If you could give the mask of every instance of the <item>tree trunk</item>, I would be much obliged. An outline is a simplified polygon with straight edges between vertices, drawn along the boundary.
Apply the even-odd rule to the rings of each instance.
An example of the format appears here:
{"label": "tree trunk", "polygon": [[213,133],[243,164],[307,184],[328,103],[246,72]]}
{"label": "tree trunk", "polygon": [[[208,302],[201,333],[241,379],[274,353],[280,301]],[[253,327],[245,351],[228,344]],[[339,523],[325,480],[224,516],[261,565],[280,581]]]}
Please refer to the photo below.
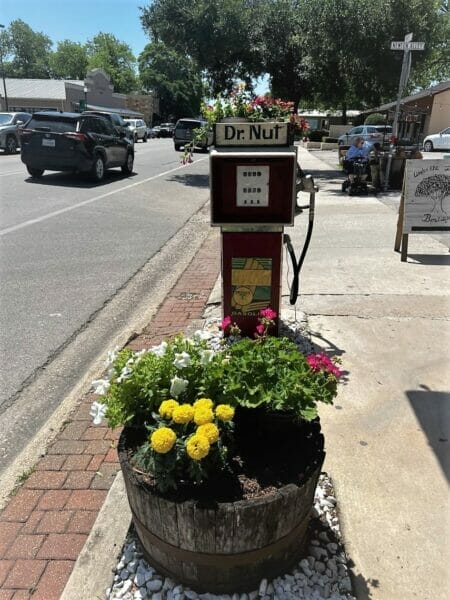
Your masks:
{"label": "tree trunk", "polygon": [[345,102],[343,102],[342,105],[342,124],[346,125],[347,123],[347,106]]}

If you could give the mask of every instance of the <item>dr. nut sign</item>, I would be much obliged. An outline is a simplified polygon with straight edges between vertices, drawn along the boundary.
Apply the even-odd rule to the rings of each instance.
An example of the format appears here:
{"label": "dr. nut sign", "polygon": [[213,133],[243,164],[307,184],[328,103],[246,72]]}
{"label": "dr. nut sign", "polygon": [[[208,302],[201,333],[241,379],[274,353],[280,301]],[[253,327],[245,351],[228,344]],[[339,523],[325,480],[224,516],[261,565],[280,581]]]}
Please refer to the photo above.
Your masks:
{"label": "dr. nut sign", "polygon": [[290,130],[289,123],[265,122],[256,123],[246,122],[238,123],[219,123],[215,125],[215,147],[224,146],[284,146],[288,144]]}

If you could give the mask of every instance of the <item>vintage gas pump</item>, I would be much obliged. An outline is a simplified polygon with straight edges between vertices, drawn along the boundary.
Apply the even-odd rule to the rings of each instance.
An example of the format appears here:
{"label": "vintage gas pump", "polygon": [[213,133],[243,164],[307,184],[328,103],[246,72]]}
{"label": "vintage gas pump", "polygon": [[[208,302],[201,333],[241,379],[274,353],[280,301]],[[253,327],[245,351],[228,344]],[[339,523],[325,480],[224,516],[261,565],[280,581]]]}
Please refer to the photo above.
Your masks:
{"label": "vintage gas pump", "polygon": [[[311,234],[314,211],[314,185],[311,178],[304,178],[297,183],[297,154],[294,146],[290,124],[273,122],[255,123],[240,122],[236,123],[220,123],[215,125],[215,148],[210,153],[211,224],[222,228],[222,267],[223,309],[224,315],[229,315],[245,335],[254,335],[260,309],[271,307],[279,315],[281,302],[282,246],[286,242],[294,267],[294,284],[291,290],[291,303],[295,303],[298,290],[298,274],[305,255]],[[284,226],[293,226],[296,212],[296,199],[298,188],[310,191],[310,224],[304,249],[298,264],[288,236],[284,236]]]}

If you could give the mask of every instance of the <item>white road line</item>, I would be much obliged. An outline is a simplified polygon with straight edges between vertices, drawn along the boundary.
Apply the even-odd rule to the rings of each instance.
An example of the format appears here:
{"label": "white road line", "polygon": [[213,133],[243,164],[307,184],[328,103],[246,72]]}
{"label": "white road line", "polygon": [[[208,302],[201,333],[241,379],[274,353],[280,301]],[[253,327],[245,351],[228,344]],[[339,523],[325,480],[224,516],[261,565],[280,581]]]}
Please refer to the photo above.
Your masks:
{"label": "white road line", "polygon": [[[55,211],[34,219],[29,220],[11,227],[0,230],[0,236],[2,236],[35,224],[76,209],[107,197],[134,187],[150,181],[168,174],[175,171],[186,168],[185,164],[143,180],[106,193],[71,206]],[[196,161],[197,163],[207,159],[203,158]]]}
{"label": "white road line", "polygon": [[19,171],[15,172],[10,172],[4,173],[0,173],[0,176],[4,176],[11,175],[15,174],[24,173],[24,171]]}

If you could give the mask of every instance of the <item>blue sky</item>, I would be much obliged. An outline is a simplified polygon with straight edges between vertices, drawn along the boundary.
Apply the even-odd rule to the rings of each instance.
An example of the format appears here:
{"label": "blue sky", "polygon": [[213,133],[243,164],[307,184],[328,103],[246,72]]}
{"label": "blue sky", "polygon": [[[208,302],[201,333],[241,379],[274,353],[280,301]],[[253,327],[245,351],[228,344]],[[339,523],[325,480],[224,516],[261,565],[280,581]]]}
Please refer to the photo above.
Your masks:
{"label": "blue sky", "polygon": [[[21,19],[35,31],[48,35],[54,44],[53,49],[56,49],[56,42],[67,39],[74,42],[84,43],[100,32],[113,34],[119,41],[127,43],[136,57],[140,54],[149,40],[141,27],[139,6],[148,6],[151,2],[147,0],[0,0],[1,9],[0,14],[0,22],[7,28],[12,20]],[[256,87],[256,93],[264,93],[269,88],[265,77]]]}
{"label": "blue sky", "polygon": [[34,30],[48,35],[53,42],[56,50],[56,42],[66,39],[76,42],[84,43],[100,32],[111,33],[121,41],[127,43],[131,48],[135,56],[139,55],[149,40],[142,29],[139,17],[141,13],[138,6],[147,6],[150,1],[142,0],[0,0],[0,21],[7,28],[12,20],[21,19]]}

